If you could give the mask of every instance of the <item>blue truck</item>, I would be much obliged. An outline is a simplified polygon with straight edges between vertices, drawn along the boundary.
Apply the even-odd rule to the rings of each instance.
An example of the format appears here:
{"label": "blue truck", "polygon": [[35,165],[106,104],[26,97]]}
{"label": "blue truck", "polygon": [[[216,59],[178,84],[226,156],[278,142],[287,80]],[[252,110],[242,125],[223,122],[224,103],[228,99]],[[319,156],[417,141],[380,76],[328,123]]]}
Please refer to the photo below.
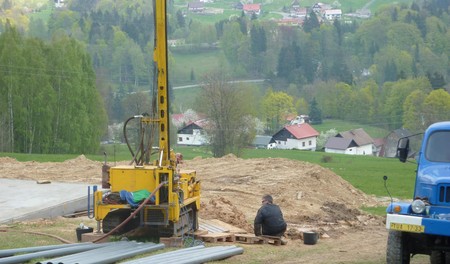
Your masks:
{"label": "blue truck", "polygon": [[[422,254],[430,256],[430,263],[450,263],[450,121],[434,123],[427,128],[423,135],[419,150],[415,156],[417,163],[415,188],[412,202],[391,202],[387,209],[386,226],[389,232],[388,236],[386,256],[387,263],[409,263],[413,255]],[[397,155],[401,162],[406,162],[411,156],[413,142],[410,137],[400,138],[397,147]]]}

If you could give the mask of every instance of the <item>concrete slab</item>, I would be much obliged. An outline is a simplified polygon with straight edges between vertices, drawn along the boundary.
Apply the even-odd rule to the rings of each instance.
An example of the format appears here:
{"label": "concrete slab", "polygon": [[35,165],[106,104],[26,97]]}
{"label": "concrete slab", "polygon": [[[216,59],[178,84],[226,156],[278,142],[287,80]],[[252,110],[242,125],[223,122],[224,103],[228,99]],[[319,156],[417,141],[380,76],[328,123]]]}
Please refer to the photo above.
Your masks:
{"label": "concrete slab", "polygon": [[[16,221],[28,220],[42,218],[51,218],[87,210],[87,206],[88,188],[91,187],[91,197],[92,197],[93,189],[92,185],[73,183],[64,183],[54,182],[43,184],[39,184],[35,181],[4,179],[0,179],[0,223],[10,223]],[[91,207],[92,205],[92,198],[91,199]]]}

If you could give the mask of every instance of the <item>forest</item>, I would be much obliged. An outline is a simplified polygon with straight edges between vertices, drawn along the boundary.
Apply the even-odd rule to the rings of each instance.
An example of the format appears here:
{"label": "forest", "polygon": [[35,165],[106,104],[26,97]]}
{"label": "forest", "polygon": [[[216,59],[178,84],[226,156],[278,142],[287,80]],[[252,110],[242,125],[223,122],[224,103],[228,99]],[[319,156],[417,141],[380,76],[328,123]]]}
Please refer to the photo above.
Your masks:
{"label": "forest", "polygon": [[[390,130],[405,127],[414,132],[422,130],[431,123],[447,119],[450,115],[449,77],[450,73],[450,31],[449,0],[414,1],[410,4],[393,4],[379,8],[367,20],[343,16],[341,20],[325,21],[311,11],[301,26],[286,26],[264,16],[245,16],[240,10],[228,18],[208,23],[197,14],[189,13],[183,0],[170,0],[168,13],[170,40],[182,40],[181,45],[170,47],[169,65],[175,64],[186,54],[199,58],[212,53],[216,54],[217,65],[231,80],[246,79],[266,79],[265,86],[253,94],[256,101],[248,112],[263,123],[267,133],[278,130],[287,114],[308,114],[319,109],[322,118],[332,118],[379,126]],[[51,0],[27,13],[15,9],[10,0],[4,0],[1,5],[0,42],[0,152],[56,153],[93,152],[98,148],[100,140],[105,137],[107,125],[123,121],[128,116],[143,112],[150,107],[149,95],[136,92],[151,90],[152,83],[153,18],[151,1],[71,0],[62,8],[55,8]],[[212,74],[203,69],[201,64],[193,60],[183,67],[191,73],[187,79],[170,67],[171,86],[200,82]],[[205,110],[197,107],[198,103],[191,106],[196,111]]]}

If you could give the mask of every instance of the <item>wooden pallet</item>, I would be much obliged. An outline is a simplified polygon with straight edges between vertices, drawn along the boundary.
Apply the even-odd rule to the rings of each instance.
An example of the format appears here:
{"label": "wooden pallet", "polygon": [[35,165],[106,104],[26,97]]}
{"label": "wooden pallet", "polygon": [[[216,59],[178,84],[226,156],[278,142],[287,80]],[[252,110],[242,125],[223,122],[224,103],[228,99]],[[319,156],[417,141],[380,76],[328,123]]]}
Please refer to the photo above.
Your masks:
{"label": "wooden pallet", "polygon": [[265,240],[265,243],[275,245],[277,246],[282,245],[281,237],[272,236],[268,236],[262,235],[264,236],[260,236]]}
{"label": "wooden pallet", "polygon": [[198,235],[195,237],[198,239],[200,239],[205,242],[217,243],[218,242],[235,242],[235,236],[234,234],[226,233],[210,233],[206,234]]}
{"label": "wooden pallet", "polygon": [[246,244],[264,244],[265,242],[265,240],[261,237],[256,236],[252,234],[235,234],[236,241]]}
{"label": "wooden pallet", "polygon": [[256,236],[252,234],[235,234],[236,240],[237,241],[242,243],[251,244],[270,244],[275,245],[277,246],[282,245],[281,237],[267,236]]}
{"label": "wooden pallet", "polygon": [[162,243],[167,247],[182,247],[184,246],[183,241],[181,237],[161,237],[160,239],[160,243]]}

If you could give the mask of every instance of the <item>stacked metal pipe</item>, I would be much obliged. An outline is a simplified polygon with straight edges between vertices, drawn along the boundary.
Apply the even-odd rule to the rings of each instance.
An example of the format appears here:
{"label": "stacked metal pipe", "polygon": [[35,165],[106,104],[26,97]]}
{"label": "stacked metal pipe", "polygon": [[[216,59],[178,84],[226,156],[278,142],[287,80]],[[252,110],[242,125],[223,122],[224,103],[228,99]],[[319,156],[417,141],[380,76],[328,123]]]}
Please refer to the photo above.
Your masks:
{"label": "stacked metal pipe", "polygon": [[160,263],[183,264],[197,264],[204,263],[210,261],[218,260],[226,258],[243,253],[243,248],[235,246],[224,246],[206,247],[203,245],[194,247],[177,250],[142,258],[122,263],[123,264],[137,264]]}

